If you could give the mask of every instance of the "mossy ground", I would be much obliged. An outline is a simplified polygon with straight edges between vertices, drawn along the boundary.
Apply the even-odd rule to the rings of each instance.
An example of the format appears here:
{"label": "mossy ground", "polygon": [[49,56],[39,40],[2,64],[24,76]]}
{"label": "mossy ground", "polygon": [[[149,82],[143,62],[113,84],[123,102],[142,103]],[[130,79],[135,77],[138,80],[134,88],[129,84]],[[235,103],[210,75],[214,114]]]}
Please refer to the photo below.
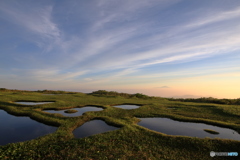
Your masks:
{"label": "mossy ground", "polygon": [[[61,95],[45,95],[39,92],[14,91],[1,92],[0,108],[5,110],[10,114],[26,116],[43,123],[52,125],[59,126],[58,130],[54,133],[43,136],[33,140],[17,143],[8,144],[4,146],[0,146],[0,159],[27,159],[31,160],[44,159],[44,160],[51,159],[65,160],[76,159],[159,159],[179,160],[192,159],[196,160],[210,159],[210,151],[221,152],[236,152],[240,153],[240,141],[218,139],[202,138],[197,138],[182,136],[172,136],[152,131],[135,124],[140,120],[135,117],[167,117],[178,120],[185,121],[199,122],[232,128],[240,133],[240,106],[236,105],[222,105],[207,103],[184,102],[172,101],[162,98],[144,98],[115,96],[91,95],[80,93],[61,92]],[[120,129],[80,139],[74,138],[72,131],[84,123],[94,119],[101,119],[109,124],[120,127]],[[85,106],[87,105],[94,105],[104,108],[104,111],[92,112],[87,112],[78,117],[64,117],[58,114],[51,114],[41,111],[45,109],[68,109]],[[54,101],[55,103],[31,106],[21,105],[12,103],[16,101]],[[112,106],[122,104],[137,104],[142,106],[138,109],[128,110],[112,107]],[[214,159],[224,159],[229,158],[233,159],[233,157],[214,157]],[[176,109],[167,109],[172,106]]]}

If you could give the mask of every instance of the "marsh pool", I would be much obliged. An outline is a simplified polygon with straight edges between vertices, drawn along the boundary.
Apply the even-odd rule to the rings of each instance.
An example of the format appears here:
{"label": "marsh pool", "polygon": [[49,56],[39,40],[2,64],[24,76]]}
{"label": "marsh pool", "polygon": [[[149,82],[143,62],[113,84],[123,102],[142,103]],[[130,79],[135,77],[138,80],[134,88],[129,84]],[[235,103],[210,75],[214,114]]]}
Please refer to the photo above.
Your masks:
{"label": "marsh pool", "polygon": [[93,120],[85,123],[81,126],[74,130],[73,133],[76,138],[81,138],[97,134],[103,133],[108,131],[112,131],[120,128],[112,126],[111,126],[106,123],[102,120]]}
{"label": "marsh pool", "polygon": [[15,102],[13,103],[24,105],[39,105],[43,104],[54,103],[52,102],[24,102],[18,101],[20,102]]}
{"label": "marsh pool", "polygon": [[0,110],[0,129],[1,127],[0,134],[0,145],[5,145],[9,143],[21,142],[24,141],[34,139],[41,136],[51,133],[55,132],[57,129],[57,127],[49,126],[35,121],[28,117],[24,117],[14,116],[9,114],[5,111],[4,110]]}
{"label": "marsh pool", "polygon": [[118,106],[113,106],[113,107],[125,109],[136,109],[140,107],[141,106],[135,105],[116,105]]}
{"label": "marsh pool", "polygon": [[[219,127],[202,123],[184,122],[182,122],[174,120],[167,118],[139,118],[141,121],[137,124],[139,125],[148,128],[148,129],[156,131],[170,135],[179,135],[186,136],[203,138],[207,137],[212,138],[219,138],[226,139],[239,140],[240,142],[240,134],[237,132],[231,129]],[[212,134],[205,131],[204,130],[204,129],[208,129],[213,130],[219,132],[219,134]]]}

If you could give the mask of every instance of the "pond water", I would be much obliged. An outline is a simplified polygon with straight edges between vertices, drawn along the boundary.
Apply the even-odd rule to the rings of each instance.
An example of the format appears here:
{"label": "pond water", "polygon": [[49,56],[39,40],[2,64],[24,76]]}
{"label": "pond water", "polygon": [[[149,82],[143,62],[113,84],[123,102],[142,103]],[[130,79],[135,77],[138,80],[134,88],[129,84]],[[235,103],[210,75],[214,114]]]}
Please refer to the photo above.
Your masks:
{"label": "pond water", "polygon": [[141,106],[135,105],[116,105],[118,106],[113,106],[113,107],[125,109],[136,109],[140,107]]}
{"label": "pond water", "polygon": [[15,102],[13,103],[24,105],[39,105],[43,104],[54,103],[52,102]]}
{"label": "pond water", "polygon": [[[219,127],[202,123],[184,122],[177,121],[167,118],[139,118],[141,121],[137,124],[139,125],[147,128],[151,130],[153,130],[164,133],[170,135],[178,135],[196,137],[203,138],[207,137],[214,138],[218,137],[219,138],[225,139],[240,140],[240,134],[239,134],[235,131],[231,129]],[[213,130],[219,132],[219,134],[212,134],[205,131],[204,130],[204,129],[208,129]]]}
{"label": "pond water", "polygon": [[2,110],[0,110],[0,129],[1,127],[0,134],[0,145],[5,145],[9,143],[21,142],[24,141],[34,139],[40,136],[55,132],[57,129],[57,127],[49,126],[38,122],[33,120],[28,117],[19,117],[8,114],[6,111]]}
{"label": "pond water", "polygon": [[57,113],[61,114],[65,116],[71,117],[80,116],[84,113],[90,111],[102,111],[103,109],[98,107],[90,106],[85,106],[87,107],[77,108],[70,108],[76,110],[79,112],[73,113],[65,113],[66,110],[70,110],[69,109],[61,110],[43,110],[44,112],[53,113]]}
{"label": "pond water", "polygon": [[85,123],[81,126],[74,130],[73,133],[76,138],[81,138],[97,134],[103,133],[105,132],[115,130],[120,128],[112,126],[111,126],[107,124],[102,120],[93,120]]}

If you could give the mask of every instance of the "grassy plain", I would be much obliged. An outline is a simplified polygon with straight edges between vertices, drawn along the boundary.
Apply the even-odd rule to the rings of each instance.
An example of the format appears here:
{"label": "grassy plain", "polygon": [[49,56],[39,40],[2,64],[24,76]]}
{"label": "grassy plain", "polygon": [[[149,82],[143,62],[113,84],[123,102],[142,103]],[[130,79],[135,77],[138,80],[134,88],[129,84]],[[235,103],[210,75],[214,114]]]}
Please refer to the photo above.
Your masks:
{"label": "grassy plain", "polygon": [[[60,92],[61,94],[54,94],[59,92],[50,92],[55,95],[48,95],[43,93],[47,92],[34,92],[26,91],[8,90],[6,91],[0,91],[0,108],[11,114],[21,116],[28,116],[37,121],[47,124],[60,127],[55,133],[49,134],[32,140],[0,146],[0,159],[12,159],[45,160],[56,159],[61,160],[84,159],[137,159],[157,159],[182,160],[189,159],[193,160],[211,159],[209,151],[222,152],[238,152],[240,155],[240,141],[218,139],[202,138],[198,138],[183,136],[172,136],[152,131],[137,125],[138,117],[168,117],[176,120],[198,122],[231,128],[240,133],[240,105],[224,105],[209,103],[200,103],[190,102],[170,101],[164,98],[143,96],[139,95],[129,97],[122,95],[94,94],[90,95],[82,93],[70,92]],[[72,131],[86,122],[95,119],[102,119],[107,123],[114,126],[120,127],[120,129],[100,134],[78,139],[73,136]],[[52,114],[41,111],[44,109],[69,109],[77,107],[82,107],[88,105],[93,105],[104,108],[104,111],[92,112],[87,112],[78,117],[65,117],[58,114]],[[42,105],[29,106],[12,103],[16,101],[30,101],[35,102],[52,101],[56,102]],[[113,106],[123,104],[137,104],[142,106],[138,109],[128,110],[112,107]],[[213,159],[234,159],[234,157],[214,157]]]}

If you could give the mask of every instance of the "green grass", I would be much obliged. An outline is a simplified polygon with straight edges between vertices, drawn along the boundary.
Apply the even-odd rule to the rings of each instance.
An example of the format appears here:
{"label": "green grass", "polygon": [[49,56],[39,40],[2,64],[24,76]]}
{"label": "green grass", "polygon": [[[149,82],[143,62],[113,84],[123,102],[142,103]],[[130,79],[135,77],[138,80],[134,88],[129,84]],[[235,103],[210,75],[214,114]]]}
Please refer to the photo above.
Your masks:
{"label": "green grass", "polygon": [[[240,141],[218,139],[202,138],[196,138],[184,136],[172,136],[149,130],[137,125],[139,121],[138,117],[167,117],[177,120],[204,123],[231,128],[240,133],[240,106],[236,105],[229,105],[206,103],[171,101],[167,99],[136,94],[133,97],[126,94],[118,94],[114,91],[112,95],[95,94],[93,95],[73,92],[55,91],[41,91],[35,92],[11,90],[0,91],[1,98],[0,101],[0,108],[14,115],[28,116],[37,121],[47,124],[60,127],[55,133],[49,134],[32,140],[0,146],[0,159],[27,159],[31,160],[44,159],[58,159],[60,160],[75,159],[167,159],[172,160],[199,159],[210,159],[210,151],[221,152],[236,152],[240,153]],[[107,123],[114,126],[120,127],[120,129],[80,139],[74,138],[72,131],[86,122],[94,119],[102,119]],[[45,109],[68,109],[86,106],[91,105],[104,108],[104,111],[92,112],[87,112],[78,117],[65,117],[59,114],[51,114],[42,111]],[[30,106],[17,104],[13,103],[16,101],[31,101],[35,102],[52,101],[56,102],[42,105],[34,105]],[[112,107],[121,104],[134,104],[141,105],[139,109],[128,110]],[[216,159],[227,158],[225,157],[213,157]],[[45,95],[42,93],[55,94],[57,95]],[[167,109],[172,107],[176,109]]]}

